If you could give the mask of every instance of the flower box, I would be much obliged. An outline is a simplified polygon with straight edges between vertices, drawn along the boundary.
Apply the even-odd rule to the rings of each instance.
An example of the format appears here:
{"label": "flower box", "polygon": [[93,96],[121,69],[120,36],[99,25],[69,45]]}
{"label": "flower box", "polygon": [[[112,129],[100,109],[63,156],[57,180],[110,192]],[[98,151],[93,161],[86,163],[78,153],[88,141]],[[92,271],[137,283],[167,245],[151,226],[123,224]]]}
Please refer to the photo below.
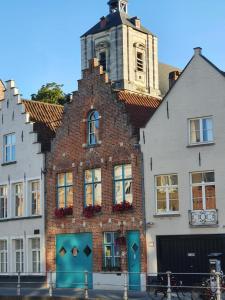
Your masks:
{"label": "flower box", "polygon": [[122,246],[126,246],[126,237],[124,236],[120,236],[116,238],[115,243],[117,245]]}
{"label": "flower box", "polygon": [[55,217],[60,218],[62,218],[66,216],[73,215],[73,208],[71,205],[70,207],[60,208],[55,208],[54,214],[55,212]]}
{"label": "flower box", "polygon": [[86,218],[90,218],[94,216],[96,212],[97,213],[101,212],[102,207],[99,205],[89,205],[85,207],[83,213],[83,214]]}
{"label": "flower box", "polygon": [[113,212],[122,212],[131,210],[133,207],[133,206],[130,202],[126,201],[125,202],[118,204],[114,204],[112,208]]}

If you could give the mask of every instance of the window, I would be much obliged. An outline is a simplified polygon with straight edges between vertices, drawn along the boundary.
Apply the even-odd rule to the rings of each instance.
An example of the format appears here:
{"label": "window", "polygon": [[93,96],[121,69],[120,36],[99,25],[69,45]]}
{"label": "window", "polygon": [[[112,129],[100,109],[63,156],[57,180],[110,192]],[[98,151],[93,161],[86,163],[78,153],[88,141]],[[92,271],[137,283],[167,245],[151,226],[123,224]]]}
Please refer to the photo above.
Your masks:
{"label": "window", "polygon": [[88,170],[85,171],[85,206],[94,205],[99,205],[101,206],[102,199],[101,182],[101,170],[99,167],[98,169],[94,169]]}
{"label": "window", "polygon": [[99,139],[99,113],[97,111],[93,111],[89,113],[88,118],[88,145],[96,145],[98,143]]}
{"label": "window", "polygon": [[189,120],[190,124],[190,144],[205,143],[214,141],[213,140],[213,126],[212,117],[208,117],[204,118],[198,118]]}
{"label": "window", "polygon": [[116,232],[105,232],[104,235],[104,266],[106,270],[120,269],[121,264],[120,255],[120,247],[116,240],[118,237],[118,233]]}
{"label": "window", "polygon": [[209,171],[207,172],[196,172],[191,174],[191,178],[192,198],[192,204],[193,210],[207,210],[216,209],[215,185],[215,180],[214,173],[213,171]]}
{"label": "window", "polygon": [[179,207],[178,188],[178,177],[175,173],[170,175],[164,175],[156,176],[156,183],[157,209],[157,213],[171,213],[179,211]]}
{"label": "window", "polygon": [[0,219],[7,218],[7,186],[0,186]]}
{"label": "window", "polygon": [[21,239],[16,239],[15,241],[14,239],[15,245],[15,271],[18,272],[23,272],[24,270],[24,257],[23,244],[23,240]]}
{"label": "window", "polygon": [[15,161],[16,157],[16,144],[15,146],[16,141],[16,137],[14,133],[10,134],[3,136],[3,159],[4,163]]}
{"label": "window", "polygon": [[57,202],[58,208],[63,208],[73,206],[73,177],[72,172],[68,172],[66,173],[62,173],[58,174],[57,181]]}
{"label": "window", "polygon": [[23,190],[23,184],[21,183],[19,183],[14,185],[15,199],[15,215],[16,217],[20,217],[23,216],[24,211],[24,207]]}
{"label": "window", "polygon": [[99,62],[101,66],[102,66],[104,71],[106,71],[106,52],[104,51],[105,52],[100,52],[99,55]]}
{"label": "window", "polygon": [[133,198],[132,191],[132,169],[131,164],[127,164],[123,165],[119,165],[114,167],[114,200],[115,204],[119,204],[124,202],[126,201],[130,203],[132,203]]}
{"label": "window", "polygon": [[38,181],[32,181],[30,182],[31,194],[31,214],[34,215],[39,215],[40,213],[40,182]]}
{"label": "window", "polygon": [[32,238],[31,241],[31,250],[32,266],[32,272],[35,273],[40,273],[40,239],[38,238]]}
{"label": "window", "polygon": [[137,52],[136,54],[137,58],[136,56],[137,62],[137,70],[141,72],[145,71],[144,70],[144,64],[143,53],[138,51]]}
{"label": "window", "polygon": [[0,272],[2,273],[6,273],[7,271],[7,241],[5,240],[0,240]]}

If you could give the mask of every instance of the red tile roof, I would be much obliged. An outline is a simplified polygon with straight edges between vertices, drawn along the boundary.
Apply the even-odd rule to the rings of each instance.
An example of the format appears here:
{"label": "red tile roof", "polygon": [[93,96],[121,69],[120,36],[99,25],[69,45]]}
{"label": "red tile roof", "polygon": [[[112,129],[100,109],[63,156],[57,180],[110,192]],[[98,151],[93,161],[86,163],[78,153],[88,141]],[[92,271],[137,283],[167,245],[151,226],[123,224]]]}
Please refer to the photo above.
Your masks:
{"label": "red tile roof", "polygon": [[34,129],[38,134],[38,140],[42,145],[42,152],[50,150],[51,139],[55,136],[55,133],[57,129],[61,124],[64,107],[60,105],[56,105],[42,102],[27,100],[22,100],[22,102],[25,107],[26,114],[27,113],[29,113],[31,123],[32,122],[34,122]]}
{"label": "red tile roof", "polygon": [[131,122],[136,129],[138,129],[145,126],[148,121],[160,104],[161,102],[160,100],[154,97],[147,95],[126,90],[122,91],[118,91],[117,94],[117,99],[125,103],[126,108],[128,113],[130,117]]}

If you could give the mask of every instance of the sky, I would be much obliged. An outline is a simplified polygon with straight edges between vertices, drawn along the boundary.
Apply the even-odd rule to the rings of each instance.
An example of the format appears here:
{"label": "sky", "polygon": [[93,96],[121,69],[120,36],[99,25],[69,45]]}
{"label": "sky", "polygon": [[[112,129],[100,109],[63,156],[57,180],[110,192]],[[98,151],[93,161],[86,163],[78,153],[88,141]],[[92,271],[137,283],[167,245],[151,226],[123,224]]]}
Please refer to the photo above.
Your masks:
{"label": "sky", "polygon": [[[69,93],[77,89],[77,80],[81,78],[80,55],[80,36],[99,21],[100,17],[108,14],[107,0],[0,0],[0,19],[1,29],[0,52],[0,79],[5,80],[14,79],[16,84],[24,98],[30,98],[31,94],[36,93],[40,87],[48,82],[56,82],[63,85],[64,92]],[[221,69],[225,71],[225,0],[129,0],[128,12],[130,16],[138,16],[141,20],[143,25],[158,37],[159,49],[159,61],[182,68],[187,64],[193,54],[193,48],[199,46],[203,48],[203,54]]]}

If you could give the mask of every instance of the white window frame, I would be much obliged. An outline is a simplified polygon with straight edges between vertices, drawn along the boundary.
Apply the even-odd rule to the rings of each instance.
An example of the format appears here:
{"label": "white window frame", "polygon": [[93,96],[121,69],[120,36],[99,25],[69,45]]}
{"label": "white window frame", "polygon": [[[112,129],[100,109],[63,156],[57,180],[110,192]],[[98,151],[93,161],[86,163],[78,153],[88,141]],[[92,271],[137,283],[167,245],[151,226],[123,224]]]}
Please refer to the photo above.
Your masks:
{"label": "white window frame", "polygon": [[[41,241],[39,236],[36,236],[29,238],[28,243],[29,243],[30,251],[30,257],[31,273],[36,274],[40,274],[41,272]],[[32,245],[32,241],[35,240],[39,240],[39,248],[37,247],[33,248]],[[37,260],[35,262],[33,259],[33,254],[36,253]],[[34,271],[33,264],[35,263],[36,265],[37,271]]]}
{"label": "white window frame", "polygon": [[0,201],[3,201],[3,208],[4,206],[3,210],[4,210],[2,218],[0,215],[0,219],[6,219],[8,216],[8,186],[6,185],[1,185],[0,188],[0,190],[3,189],[3,194],[1,195],[0,193]]}
{"label": "white window frame", "polygon": [[[30,208],[30,213],[32,216],[36,215],[40,215],[41,213],[41,199],[40,180],[38,179],[34,180],[30,180],[29,183],[29,190]],[[37,190],[33,190],[32,188],[32,184],[34,183],[38,183],[39,187]],[[33,203],[35,198],[36,200],[36,211],[37,212],[33,213]],[[34,195],[34,199],[33,197]]]}
{"label": "white window frame", "polygon": [[[208,171],[203,171],[191,172],[190,175],[190,181],[191,199],[191,210],[194,211],[203,211],[201,210],[208,211],[215,211],[215,209],[206,209],[206,199],[205,186],[214,185],[215,187],[215,172],[212,170]],[[194,210],[193,205],[193,196],[192,187],[194,186],[201,186],[202,188],[202,195],[203,209],[199,210]],[[214,173],[214,182],[206,182],[196,183],[192,184],[192,174],[199,173],[209,173],[212,172]],[[215,199],[216,197],[216,190],[215,192]]]}
{"label": "white window frame", "polygon": [[[24,203],[25,205],[24,199],[25,201],[24,196],[24,182],[16,182],[18,183],[13,183],[13,197],[14,213],[15,217],[18,217],[19,218],[24,216]],[[19,198],[21,203],[22,200],[22,213],[21,215],[17,214],[17,210],[16,208],[17,202],[16,200],[18,195]],[[21,193],[16,194],[16,187],[17,185],[21,185]]]}
{"label": "white window frame", "polygon": [[[12,249],[14,253],[14,265],[13,267],[16,273],[17,272],[24,273],[25,271],[25,266],[24,261],[25,263],[24,254],[24,248],[25,250],[24,244],[25,242],[23,238],[18,237],[13,239],[13,249]],[[20,248],[18,249],[16,249],[16,241],[20,241]],[[17,263],[17,253],[19,253],[19,260]],[[17,264],[19,264],[19,270],[17,270]]]}
{"label": "white window frame", "polygon": [[[188,119],[189,135],[189,145],[209,144],[214,142],[214,128],[213,117],[211,116],[206,116],[202,117],[199,117]],[[212,140],[208,141],[204,141],[203,138],[203,120],[205,120],[206,119],[211,119],[212,123]],[[199,121],[200,139],[200,141],[198,142],[192,142],[191,139],[191,133],[192,135],[191,126],[191,121],[197,121],[197,120]]]}
{"label": "white window frame", "polygon": [[[178,196],[178,203],[180,208],[179,194],[179,190],[178,175],[177,173],[171,173],[169,174],[160,174],[155,176],[155,192],[156,214],[159,215],[175,214],[179,214],[179,209],[175,211],[169,209],[170,202],[169,195],[169,188],[177,188]],[[158,211],[158,203],[157,190],[160,189],[160,186],[158,186],[157,185],[157,177],[161,177],[162,176],[177,176],[177,185],[171,185],[161,186],[162,187],[166,189],[166,211],[162,212]]]}
{"label": "white window frame", "polygon": [[[16,161],[16,134],[14,133],[9,133],[11,134],[7,134],[3,136],[3,163],[8,163]],[[7,144],[6,143],[6,138],[9,136],[14,136],[15,138],[15,143]],[[8,146],[10,149],[10,157],[9,159],[5,159],[7,158],[6,155]],[[12,158],[12,152],[13,154],[12,150],[14,146],[15,150],[15,156],[13,160]]]}
{"label": "white window frame", "polygon": [[[6,244],[6,248],[5,248],[2,250],[0,250],[0,274],[4,274],[8,272],[8,240],[6,239],[0,239],[0,242],[5,242]],[[2,263],[2,261],[1,258],[3,254],[4,259]],[[2,265],[3,263],[3,268],[4,270],[1,269]]]}

